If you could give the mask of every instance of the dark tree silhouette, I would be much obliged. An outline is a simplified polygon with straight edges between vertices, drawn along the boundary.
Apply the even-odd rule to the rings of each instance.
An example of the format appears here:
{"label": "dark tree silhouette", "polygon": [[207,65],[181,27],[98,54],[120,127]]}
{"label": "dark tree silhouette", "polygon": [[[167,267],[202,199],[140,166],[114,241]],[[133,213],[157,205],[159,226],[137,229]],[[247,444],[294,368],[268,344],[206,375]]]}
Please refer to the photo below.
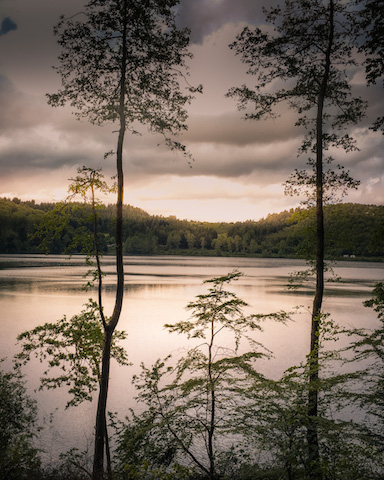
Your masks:
{"label": "dark tree silhouette", "polygon": [[[360,11],[360,22],[358,25],[358,32],[362,35],[363,39],[359,50],[364,53],[366,57],[365,61],[366,73],[366,77],[368,85],[374,85],[380,80],[384,87],[384,0],[357,0],[357,3],[362,7]],[[384,134],[384,116],[379,116],[372,126],[373,130],[377,130],[381,129]]]}
{"label": "dark tree silhouette", "polygon": [[[308,421],[307,429],[309,477],[314,480],[322,478],[317,427],[319,363],[318,341],[324,290],[324,250],[325,240],[323,208],[324,204],[325,164],[332,160],[323,154],[330,147],[343,147],[347,152],[356,147],[347,130],[347,126],[357,123],[363,116],[365,109],[365,102],[358,98],[351,98],[351,88],[346,77],[346,68],[355,65],[352,53],[357,41],[353,34],[354,18],[350,3],[339,0],[320,1],[286,0],[283,6],[278,6],[267,12],[266,21],[274,26],[274,32],[270,34],[258,28],[252,30],[247,26],[231,46],[249,68],[248,73],[256,76],[258,82],[254,90],[246,86],[232,88],[227,95],[238,98],[240,110],[251,104],[255,106],[254,112],[247,112],[245,118],[256,119],[275,116],[274,106],[284,102],[299,113],[296,125],[305,127],[307,132],[301,148],[301,152],[313,154],[308,163],[313,170],[311,174],[296,171],[297,184],[313,187],[316,210],[316,245],[315,264],[316,288],[312,311],[312,325],[310,341],[309,368]],[[355,185],[346,171],[342,170],[339,174],[334,173],[331,177],[333,184],[341,186]]]}
{"label": "dark tree silhouette", "polygon": [[123,300],[124,283],[122,231],[123,223],[123,148],[126,131],[134,132],[134,125],[138,123],[146,125],[150,131],[164,135],[165,141],[169,147],[181,150],[186,154],[185,147],[179,142],[172,140],[173,135],[187,128],[185,124],[187,116],[185,108],[196,89],[187,86],[183,93],[178,80],[186,75],[185,59],[191,56],[187,50],[189,40],[187,30],[176,29],[174,8],[179,0],[92,0],[86,4],[83,11],[68,19],[62,18],[54,30],[62,50],[59,57],[60,63],[56,70],[61,77],[62,86],[58,93],[48,95],[49,103],[55,107],[69,103],[79,118],[84,117],[94,124],[99,125],[115,121],[119,124],[116,152],[117,188],[116,219],[116,263],[117,279],[115,305],[111,317],[103,316],[104,340],[101,377],[96,424],[93,480],[101,480],[104,475],[104,458],[106,431],[106,412],[112,336],[120,317]]}

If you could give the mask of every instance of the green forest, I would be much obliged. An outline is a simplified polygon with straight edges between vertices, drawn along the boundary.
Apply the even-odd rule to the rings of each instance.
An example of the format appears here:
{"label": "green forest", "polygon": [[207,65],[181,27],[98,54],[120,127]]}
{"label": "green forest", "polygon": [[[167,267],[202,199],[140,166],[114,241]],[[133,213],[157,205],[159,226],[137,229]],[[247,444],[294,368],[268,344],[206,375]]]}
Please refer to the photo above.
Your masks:
{"label": "green forest", "polygon": [[[306,258],[314,255],[315,235],[315,209],[298,209],[270,215],[258,221],[227,223],[214,223],[180,220],[174,217],[153,216],[138,208],[126,205],[123,211],[124,218],[123,229],[124,255],[192,255]],[[10,200],[3,197],[0,201],[0,254],[47,253],[55,254],[72,253],[86,253],[86,242],[79,232],[92,234],[93,224],[90,207],[84,209],[80,204],[59,205],[51,203],[37,204],[33,201],[23,202],[16,198]],[[325,227],[327,232],[325,254],[328,259],[352,258],[361,260],[382,261],[384,254],[384,206],[353,204],[348,203],[325,206]],[[100,206],[98,211],[99,241],[102,254],[114,254],[114,206]],[[52,238],[42,244],[37,232],[45,214],[50,214],[62,220],[61,227]]]}

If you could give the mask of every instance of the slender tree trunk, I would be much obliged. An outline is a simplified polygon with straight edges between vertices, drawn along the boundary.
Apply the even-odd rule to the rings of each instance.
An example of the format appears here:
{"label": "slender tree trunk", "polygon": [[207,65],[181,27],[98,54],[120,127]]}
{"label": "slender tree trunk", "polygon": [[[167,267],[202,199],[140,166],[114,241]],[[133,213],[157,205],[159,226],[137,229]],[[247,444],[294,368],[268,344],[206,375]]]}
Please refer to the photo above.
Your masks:
{"label": "slender tree trunk", "polygon": [[110,445],[108,433],[107,423],[107,419],[106,414],[104,419],[105,421],[105,444],[106,450],[107,470],[107,477],[108,479],[112,480],[112,462],[111,458]]}
{"label": "slender tree trunk", "polygon": [[116,254],[117,284],[115,304],[114,310],[111,318],[104,328],[104,339],[101,376],[96,419],[95,445],[92,480],[102,480],[104,477],[104,463],[105,441],[107,435],[106,426],[106,409],[109,383],[110,365],[111,346],[113,334],[119,320],[122,307],[124,286],[123,252],[122,243],[122,221],[123,187],[122,156],[122,149],[124,132],[120,132],[119,139],[119,145],[117,157],[118,171],[118,196],[116,226]]}
{"label": "slender tree trunk", "polygon": [[[95,443],[92,480],[103,480],[104,476],[104,455],[105,451],[107,434],[106,425],[106,411],[109,382],[111,349],[112,337],[120,317],[123,302],[124,284],[123,251],[122,229],[123,225],[123,197],[124,189],[123,185],[124,181],[123,174],[123,152],[124,138],[126,129],[125,106],[125,90],[126,68],[127,61],[126,54],[127,22],[127,1],[125,0],[122,6],[123,33],[122,38],[122,57],[120,83],[119,114],[119,120],[120,124],[116,156],[117,180],[116,227],[116,263],[117,281],[115,303],[114,309],[111,317],[108,323],[104,327],[104,341],[102,361],[102,368],[96,420]],[[108,471],[108,477],[111,478],[111,471]]]}
{"label": "slender tree trunk", "polygon": [[[98,217],[96,209],[94,187],[92,183],[91,187],[92,199],[92,205],[94,224],[94,242],[95,256],[97,264],[98,282],[98,304],[99,312],[101,317],[104,330],[107,328],[106,321],[104,314],[102,300],[102,274],[100,256],[98,238]],[[104,424],[105,446],[106,452],[107,466],[108,478],[111,479],[112,477],[112,471],[110,450],[108,434],[107,428],[107,424],[106,411],[104,414]],[[99,380],[101,382],[101,376]],[[102,433],[100,431],[100,436]]]}
{"label": "slender tree trunk", "polygon": [[106,429],[106,409],[109,381],[110,359],[110,352],[111,348],[112,334],[108,327],[104,335],[104,340],[102,364],[102,372],[100,385],[96,421],[95,443],[95,447],[92,480],[103,480],[104,476],[104,461],[105,439],[107,434]]}
{"label": "slender tree trunk", "polygon": [[98,307],[104,330],[106,327],[106,322],[104,314],[102,299],[102,291],[103,287],[102,280],[102,271],[101,266],[99,246],[98,237],[98,217],[96,208],[96,204],[95,193],[93,183],[91,186],[92,202],[92,206],[94,225],[94,248],[96,261],[97,265],[98,285]]}
{"label": "slender tree trunk", "polygon": [[210,479],[213,480],[216,478],[214,451],[213,442],[215,426],[216,403],[215,390],[215,383],[213,378],[212,365],[212,350],[214,338],[214,318],[212,318],[211,327],[211,341],[209,345],[208,367],[209,385],[209,391],[210,413],[210,422],[208,430],[208,454],[210,465]]}
{"label": "slender tree trunk", "polygon": [[323,120],[324,104],[326,96],[330,70],[334,31],[334,9],[333,0],[329,1],[329,31],[328,44],[325,59],[325,66],[317,103],[316,136],[316,234],[317,238],[316,245],[316,289],[313,303],[310,344],[309,369],[308,417],[307,438],[308,444],[309,478],[312,480],[321,480],[322,476],[320,460],[317,420],[318,415],[319,377],[319,338],[322,306],[324,291],[324,240],[325,236],[324,227],[323,198]]}

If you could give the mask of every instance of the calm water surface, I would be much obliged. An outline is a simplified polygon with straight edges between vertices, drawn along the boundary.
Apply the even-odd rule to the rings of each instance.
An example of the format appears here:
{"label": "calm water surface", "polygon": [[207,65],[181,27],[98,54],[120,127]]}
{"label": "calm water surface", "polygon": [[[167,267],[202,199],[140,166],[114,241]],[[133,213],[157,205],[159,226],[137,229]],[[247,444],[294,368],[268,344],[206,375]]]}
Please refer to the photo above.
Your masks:
{"label": "calm water surface", "polygon": [[[109,408],[123,416],[129,407],[134,406],[134,389],[131,384],[132,375],[138,372],[140,362],[150,365],[158,358],[162,358],[171,353],[176,357],[189,345],[185,337],[166,332],[162,325],[188,318],[189,314],[184,308],[198,294],[205,292],[204,280],[238,269],[245,275],[232,286],[237,295],[249,303],[248,313],[270,313],[282,310],[290,311],[296,306],[302,306],[301,313],[294,315],[292,321],[285,325],[266,322],[264,332],[257,336],[275,354],[273,359],[260,362],[260,370],[276,379],[285,369],[303,360],[308,348],[311,306],[313,290],[309,288],[300,293],[288,291],[286,287],[290,272],[305,269],[305,263],[297,260],[194,257],[125,257],[126,281],[124,306],[118,328],[129,332],[125,345],[132,363],[131,367],[112,366]],[[16,335],[43,323],[79,313],[90,296],[96,297],[95,291],[86,292],[81,288],[85,282],[84,275],[88,270],[81,256],[72,257],[31,255],[15,256],[0,255],[0,358],[6,357],[5,365],[9,367],[13,355],[17,352]],[[81,448],[92,442],[92,432],[96,401],[65,411],[66,395],[63,391],[35,392],[43,366],[32,361],[25,369],[29,392],[38,399],[41,418],[45,426],[40,445],[46,450],[48,459],[74,446]],[[327,285],[324,307],[340,325],[373,328],[378,322],[373,311],[363,307],[362,302],[369,297],[374,283],[384,280],[384,263],[339,262],[334,269],[343,281]],[[114,299],[114,275],[113,258],[105,257],[104,262],[106,292],[105,301],[106,314],[112,310]]]}

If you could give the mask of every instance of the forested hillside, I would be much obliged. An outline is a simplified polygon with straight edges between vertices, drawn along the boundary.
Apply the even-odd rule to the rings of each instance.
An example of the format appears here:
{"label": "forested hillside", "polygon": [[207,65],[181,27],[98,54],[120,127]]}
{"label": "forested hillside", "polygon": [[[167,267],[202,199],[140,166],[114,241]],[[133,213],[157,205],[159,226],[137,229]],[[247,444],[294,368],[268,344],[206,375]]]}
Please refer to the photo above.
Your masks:
{"label": "forested hillside", "polygon": [[[315,244],[314,221],[314,210],[292,210],[270,215],[259,221],[251,221],[231,223],[213,223],[179,220],[173,217],[152,216],[140,209],[130,206],[124,206],[124,254],[165,254],[253,256],[266,257],[306,257],[311,254]],[[384,256],[384,206],[352,204],[329,205],[325,208],[326,250],[328,258],[341,258],[348,256],[353,258],[378,259]],[[34,253],[41,252],[41,240],[33,235],[47,213],[52,213],[56,204],[50,203],[37,204],[33,201],[23,202],[16,198],[12,200],[3,198],[0,202],[0,253]],[[81,240],[76,241],[79,231],[92,231],[92,222],[87,211],[78,204],[71,204],[65,213],[66,219],[63,223],[64,214],[61,214],[60,226],[47,245],[47,252],[56,254],[63,253],[72,248],[75,253],[82,253],[84,246]],[[102,206],[99,213],[99,227],[100,243],[105,254],[114,252],[114,206]]]}

